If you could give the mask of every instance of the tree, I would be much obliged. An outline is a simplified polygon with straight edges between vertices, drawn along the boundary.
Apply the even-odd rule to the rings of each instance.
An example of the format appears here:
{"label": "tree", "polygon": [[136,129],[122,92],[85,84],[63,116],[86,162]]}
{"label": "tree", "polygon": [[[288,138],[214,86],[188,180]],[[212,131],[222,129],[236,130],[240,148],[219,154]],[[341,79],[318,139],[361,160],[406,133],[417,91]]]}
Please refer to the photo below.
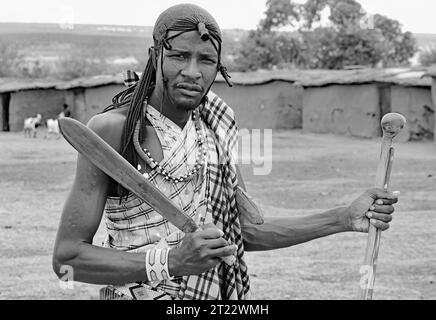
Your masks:
{"label": "tree", "polygon": [[401,64],[408,64],[408,60],[413,57],[417,50],[416,41],[413,37],[412,33],[408,32],[403,33],[402,31],[401,24],[397,21],[381,15],[377,14],[374,17],[374,26],[375,30],[381,33],[381,40],[385,46],[384,55],[382,58],[383,65],[389,66]]}
{"label": "tree", "polygon": [[[370,19],[374,21],[369,26],[361,23],[368,18],[360,4],[355,0],[308,0],[302,4],[291,0],[267,0],[267,9],[265,13],[265,18],[261,20],[257,29],[249,34],[244,42],[237,61],[243,61],[246,68],[253,70],[257,68],[265,68],[285,63],[305,68],[321,68],[338,69],[350,65],[365,65],[374,66],[380,63],[386,66],[406,64],[417,50],[414,38],[410,32],[402,32],[401,24],[397,21],[378,14]],[[326,27],[316,27],[315,23],[320,22],[322,12],[328,8],[330,12],[329,18],[330,26]],[[286,35],[279,30],[285,27],[293,27],[295,32]],[[286,50],[279,50],[274,42],[279,42],[281,47]]]}
{"label": "tree", "polygon": [[340,69],[352,65],[367,65],[374,66],[381,60],[383,53],[383,46],[379,45],[378,41],[374,39],[375,35],[367,30],[361,30],[357,32],[351,32],[337,33],[333,28],[319,28],[312,32],[308,32],[305,36],[305,65],[307,68]]}
{"label": "tree", "polygon": [[332,0],[327,2],[331,12],[329,19],[333,24],[339,31],[339,33],[355,30],[360,28],[360,21],[364,15],[362,7],[359,3],[354,0]]}
{"label": "tree", "polygon": [[328,0],[307,0],[303,5],[303,9],[301,10],[303,18],[304,24],[300,27],[304,30],[311,30],[313,25],[315,22],[319,22],[321,19],[321,12],[326,8]]}
{"label": "tree", "polygon": [[436,65],[436,46],[434,46],[422,52],[419,57],[419,62],[424,66],[429,66]]}
{"label": "tree", "polygon": [[291,1],[279,0],[267,0],[267,9],[265,13],[266,17],[261,21],[259,25],[259,29],[265,32],[270,32],[274,28],[285,27],[289,25],[294,26],[300,20],[301,14],[301,6]]}
{"label": "tree", "polygon": [[24,57],[16,45],[7,45],[3,43],[0,43],[0,77],[16,77],[20,75],[18,69],[18,67],[23,63]]}
{"label": "tree", "polygon": [[303,56],[300,51],[302,46],[300,39],[291,33],[266,32],[264,31],[256,30],[250,32],[245,40],[243,45],[236,59],[234,69],[237,71],[253,71],[259,69],[270,69],[276,66],[283,66],[292,64],[299,65],[302,63],[298,60]]}

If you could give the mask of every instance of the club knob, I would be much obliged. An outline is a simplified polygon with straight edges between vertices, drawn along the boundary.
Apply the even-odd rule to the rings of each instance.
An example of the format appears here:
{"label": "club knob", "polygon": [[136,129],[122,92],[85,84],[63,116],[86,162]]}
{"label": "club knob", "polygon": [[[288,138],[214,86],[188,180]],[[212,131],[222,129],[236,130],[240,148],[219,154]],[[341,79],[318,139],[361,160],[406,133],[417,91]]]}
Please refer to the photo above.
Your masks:
{"label": "club knob", "polygon": [[383,137],[390,138],[392,139],[398,135],[398,134],[404,127],[407,122],[406,118],[402,115],[397,113],[388,113],[383,117],[381,121],[381,125],[383,132]]}

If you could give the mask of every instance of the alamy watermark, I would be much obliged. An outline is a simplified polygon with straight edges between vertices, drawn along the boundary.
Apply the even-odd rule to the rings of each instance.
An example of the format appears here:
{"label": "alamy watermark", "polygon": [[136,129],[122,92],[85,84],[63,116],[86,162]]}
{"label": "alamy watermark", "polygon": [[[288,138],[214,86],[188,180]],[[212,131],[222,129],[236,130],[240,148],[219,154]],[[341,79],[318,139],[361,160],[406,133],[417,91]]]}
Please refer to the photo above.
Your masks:
{"label": "alamy watermark", "polygon": [[[272,129],[240,129],[238,135],[234,137],[234,132],[226,132],[221,128],[217,128],[214,137],[218,157],[215,153],[209,153],[207,160],[208,164],[219,165],[226,165],[230,164],[237,165],[251,165],[253,168],[253,174],[257,176],[260,175],[269,175],[272,170],[272,162],[273,158],[272,149],[273,138]],[[203,146],[197,150],[200,156],[196,156],[194,152],[189,155],[184,154],[183,163],[194,166],[201,156]],[[141,171],[141,165],[137,168]],[[210,144],[209,150],[213,148]],[[197,142],[204,139],[200,138]],[[202,145],[207,142],[203,141]],[[207,141],[212,137],[208,137]]]}
{"label": "alamy watermark", "polygon": [[359,273],[362,275],[360,279],[359,285],[362,290],[368,289],[366,288],[373,289],[372,286],[372,285],[374,282],[374,278],[373,280],[374,275],[374,271],[372,267],[369,265],[364,265],[360,267]]}
{"label": "alamy watermark", "polygon": [[60,268],[60,274],[62,274],[62,275],[59,279],[59,284],[61,289],[66,290],[74,290],[74,270],[72,266],[66,265],[62,265]]}
{"label": "alamy watermark", "polygon": [[59,26],[61,29],[68,30],[72,30],[74,29],[75,15],[74,8],[71,6],[67,5],[63,5],[59,7]]}
{"label": "alamy watermark", "polygon": [[247,165],[253,165],[253,174],[257,176],[260,175],[267,175],[271,173],[272,169],[272,129],[254,129],[250,130],[246,129],[240,129],[239,134],[240,140],[238,148],[238,164]]}

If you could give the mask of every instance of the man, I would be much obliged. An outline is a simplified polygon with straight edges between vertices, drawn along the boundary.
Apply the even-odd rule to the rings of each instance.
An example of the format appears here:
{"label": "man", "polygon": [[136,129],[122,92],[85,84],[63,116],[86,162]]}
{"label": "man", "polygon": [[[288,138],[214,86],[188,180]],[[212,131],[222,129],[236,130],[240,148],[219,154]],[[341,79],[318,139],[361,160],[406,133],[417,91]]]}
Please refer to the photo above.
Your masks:
{"label": "man", "polygon": [[[219,70],[228,82],[226,70],[221,63],[221,32],[216,22],[208,12],[194,5],[178,5],[168,9],[158,18],[153,32],[154,42],[146,68],[139,81],[114,98],[112,106],[90,120],[88,126],[119,152],[148,179],[201,226],[201,230],[193,233],[183,234],[146,204],[110,179],[81,155],[78,157],[75,181],[64,208],[54,251],[53,268],[60,277],[62,265],[74,267],[74,280],[96,284],[111,285],[103,291],[103,298],[140,299],[250,299],[250,290],[248,273],[244,258],[244,251],[268,250],[287,247],[336,233],[350,231],[367,232],[370,223],[383,230],[388,228],[397,198],[380,190],[367,191],[349,206],[302,218],[267,219],[263,225],[253,225],[239,216],[235,195],[238,184],[243,185],[233,158],[237,137],[236,125],[232,110],[218,97],[209,91]],[[104,211],[108,236],[104,248],[92,245],[93,239]],[[219,258],[233,256],[236,262],[229,266]]]}

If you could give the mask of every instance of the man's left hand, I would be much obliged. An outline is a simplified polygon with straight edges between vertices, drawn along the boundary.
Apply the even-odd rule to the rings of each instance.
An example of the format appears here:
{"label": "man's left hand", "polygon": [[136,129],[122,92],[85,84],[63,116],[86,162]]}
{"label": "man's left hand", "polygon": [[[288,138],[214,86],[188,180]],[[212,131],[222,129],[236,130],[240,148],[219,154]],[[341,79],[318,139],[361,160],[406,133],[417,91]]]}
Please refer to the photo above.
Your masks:
{"label": "man's left hand", "polygon": [[347,211],[349,215],[349,222],[353,231],[362,232],[368,232],[370,223],[383,231],[389,229],[389,224],[392,220],[392,214],[395,210],[393,204],[398,203],[398,197],[391,192],[386,192],[381,189],[372,189],[366,191],[349,206]]}

